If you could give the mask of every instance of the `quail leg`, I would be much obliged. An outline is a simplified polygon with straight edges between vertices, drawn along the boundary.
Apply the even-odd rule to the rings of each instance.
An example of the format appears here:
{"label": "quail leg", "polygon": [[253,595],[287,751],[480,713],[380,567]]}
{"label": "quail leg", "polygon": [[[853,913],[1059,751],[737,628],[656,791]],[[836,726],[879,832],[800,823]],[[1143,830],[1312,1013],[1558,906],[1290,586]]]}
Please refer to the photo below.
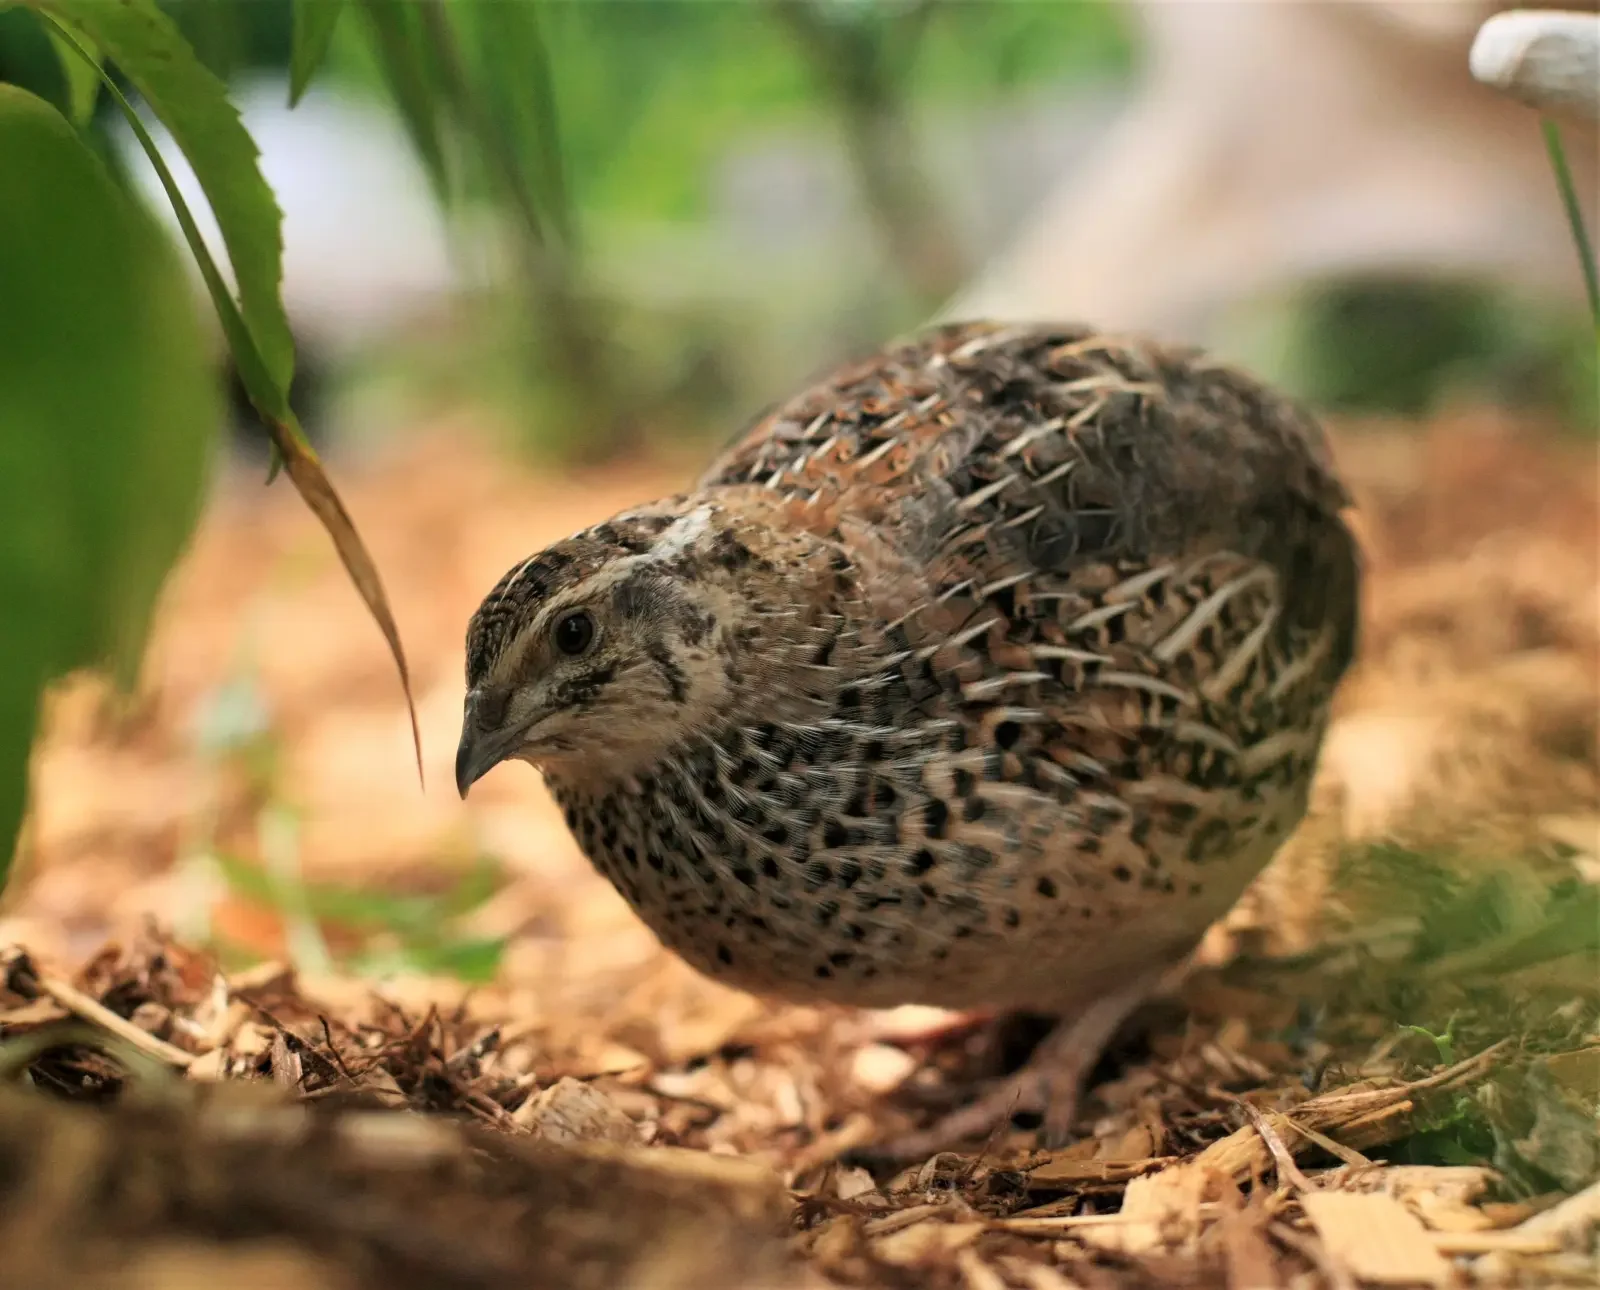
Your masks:
{"label": "quail leg", "polygon": [[968,1105],[940,1118],[928,1128],[902,1135],[875,1149],[875,1153],[897,1161],[920,1160],[992,1133],[1018,1111],[1040,1113],[1044,1118],[1042,1132],[1043,1146],[1054,1149],[1070,1141],[1085,1080],[1121,1023],[1148,997],[1162,974],[1141,976],[1121,990],[1105,995],[1071,1018],[1062,1020],[1038,1045],[1022,1067]]}

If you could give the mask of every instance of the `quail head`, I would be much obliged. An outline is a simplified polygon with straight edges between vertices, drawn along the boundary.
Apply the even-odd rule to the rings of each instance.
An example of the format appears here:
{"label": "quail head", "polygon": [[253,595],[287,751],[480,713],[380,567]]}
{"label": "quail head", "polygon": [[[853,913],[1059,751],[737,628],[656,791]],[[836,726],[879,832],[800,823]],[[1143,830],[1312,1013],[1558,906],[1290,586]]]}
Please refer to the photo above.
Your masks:
{"label": "quail head", "polygon": [[1003,1086],[900,1145],[906,1153],[935,1150],[988,1130],[1019,1105],[1041,1110],[1053,1141],[1072,1130],[1081,1081],[1119,1024],[1242,893],[1302,818],[1335,687],[1351,661],[1357,635],[1358,550],[1339,513],[1348,504],[1315,422],[1286,399],[1197,353],[1098,335],[1085,327],[940,326],[832,373],[749,428],[689,492],[620,514],[522,560],[486,596],[467,631],[467,700],[456,771],[460,792],[504,759],[538,766],[584,852],[669,947],[705,973],[763,995],[877,1006],[911,1003],[1060,1014],[1062,1025]]}

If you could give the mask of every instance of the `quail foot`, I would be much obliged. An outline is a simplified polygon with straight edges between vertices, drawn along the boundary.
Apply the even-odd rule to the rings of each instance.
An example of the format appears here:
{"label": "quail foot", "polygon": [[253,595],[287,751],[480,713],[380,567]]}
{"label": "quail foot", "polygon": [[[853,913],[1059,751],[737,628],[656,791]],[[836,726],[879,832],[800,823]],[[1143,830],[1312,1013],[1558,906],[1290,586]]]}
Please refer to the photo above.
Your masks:
{"label": "quail foot", "polygon": [[508,758],[539,767],[581,848],[667,946],[708,975],[765,996],[881,1007],[910,1003],[1057,1014],[1063,1023],[1004,1085],[891,1149],[920,1155],[982,1137],[1020,1106],[1042,1111],[1051,1141],[1071,1134],[1082,1080],[1118,1026],[1242,893],[1302,818],[1336,687],[1351,661],[1358,628],[1359,553],[1340,513],[1348,503],[1316,423],[1290,401],[1199,353],[1067,327],[972,324],[936,327],[834,372],[745,431],[690,491],[625,512],[521,560],[490,590],[468,626],[466,708],[456,770],[459,791]]}

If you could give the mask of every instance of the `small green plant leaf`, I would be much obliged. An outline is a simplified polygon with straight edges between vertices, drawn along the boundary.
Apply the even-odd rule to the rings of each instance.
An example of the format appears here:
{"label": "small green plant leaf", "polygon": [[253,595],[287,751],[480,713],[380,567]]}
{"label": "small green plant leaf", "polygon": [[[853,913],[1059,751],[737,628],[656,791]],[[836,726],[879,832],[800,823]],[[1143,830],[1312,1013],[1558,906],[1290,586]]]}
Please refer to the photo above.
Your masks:
{"label": "small green plant leaf", "polygon": [[341,13],[344,0],[294,0],[289,100],[291,108],[298,104],[325,58]]}
{"label": "small green plant leaf", "polygon": [[[104,86],[117,103],[156,172],[197,263],[234,358],[236,369],[248,396],[268,428],[278,456],[299,494],[329,533],[343,565],[384,636],[397,669],[411,725],[419,782],[424,779],[420,732],[403,645],[378,570],[343,503],[306,438],[287,400],[287,384],[277,381],[222,276],[171,173],[138,113],[102,68]],[[75,33],[45,14],[45,18],[75,50],[82,46]]]}
{"label": "small green plant leaf", "polygon": [[199,60],[174,23],[150,0],[21,0],[57,25],[55,35],[61,36],[63,27],[94,45],[126,75],[180,147],[207,198],[223,238],[239,292],[239,308],[268,374],[281,390],[288,390],[294,359],[292,339],[280,292],[282,267],[281,214],[259,167],[257,150],[220,82]]}
{"label": "small green plant leaf", "polygon": [[0,84],[0,175],[25,176],[0,202],[0,391],[0,605],[0,864],[1,886],[25,804],[28,760],[40,690],[52,679],[77,668],[110,663],[129,681],[140,656],[155,599],[197,516],[222,408],[190,286],[170,243],[148,212],[128,195],[55,107],[15,87]]}
{"label": "small green plant leaf", "polygon": [[1457,1018],[1452,1015],[1443,1034],[1437,1034],[1419,1025],[1405,1024],[1400,1026],[1401,1030],[1427,1040],[1434,1045],[1440,1064],[1444,1066],[1454,1065],[1456,1059],[1454,1045],[1454,1029]]}
{"label": "small green plant leaf", "polygon": [[97,50],[87,49],[93,60],[88,62],[53,30],[47,30],[47,34],[56,50],[67,88],[71,120],[80,127],[88,123],[92,116],[101,90],[100,56]]}

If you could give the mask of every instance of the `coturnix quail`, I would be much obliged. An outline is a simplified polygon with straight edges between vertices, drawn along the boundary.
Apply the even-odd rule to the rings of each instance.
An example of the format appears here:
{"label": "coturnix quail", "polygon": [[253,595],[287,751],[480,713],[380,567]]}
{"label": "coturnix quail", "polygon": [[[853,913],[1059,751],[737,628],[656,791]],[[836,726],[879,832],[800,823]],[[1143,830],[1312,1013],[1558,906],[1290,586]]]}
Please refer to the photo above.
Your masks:
{"label": "coturnix quail", "polygon": [[503,577],[474,614],[467,637],[467,701],[456,772],[461,792],[503,759],[539,767],[585,853],[669,947],[705,973],[763,995],[877,1006],[907,1003],[1057,1013],[1065,1019],[1014,1078],[901,1147],[928,1152],[986,1131],[1019,1105],[1042,1111],[1051,1141],[1071,1132],[1082,1079],[1119,1024],[1242,893],[1302,818],[1334,691],[1351,660],[1357,634],[1358,550],[1339,513],[1347,502],[1315,422],[1287,400],[1196,353],[1101,336],[1084,327],[940,326],[833,373],[746,431],[690,492],[623,513],[527,558]]}

